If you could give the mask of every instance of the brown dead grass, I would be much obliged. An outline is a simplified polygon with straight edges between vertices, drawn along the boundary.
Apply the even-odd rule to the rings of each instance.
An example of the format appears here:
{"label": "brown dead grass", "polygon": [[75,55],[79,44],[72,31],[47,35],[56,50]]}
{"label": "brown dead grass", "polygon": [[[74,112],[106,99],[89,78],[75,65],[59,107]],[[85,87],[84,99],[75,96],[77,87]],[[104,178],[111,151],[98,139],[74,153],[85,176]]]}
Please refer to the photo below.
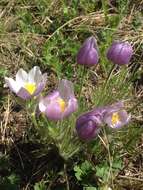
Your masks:
{"label": "brown dead grass", "polygon": [[[106,23],[104,15],[102,11],[95,12],[85,15],[78,16],[65,23],[62,24],[61,27],[52,33],[43,34],[33,33],[22,33],[19,29],[19,20],[18,16],[16,16],[14,11],[17,9],[25,9],[31,12],[35,7],[35,5],[27,4],[29,5],[21,5],[17,4],[16,0],[12,0],[5,2],[5,7],[0,7],[0,17],[2,25],[4,30],[0,34],[0,67],[7,69],[10,74],[14,75],[20,67],[27,69],[31,67],[36,64],[41,64],[41,50],[43,45],[46,41],[51,39],[58,31],[62,31],[68,26],[71,30],[75,31],[81,28],[86,26],[91,33],[96,34],[96,31],[105,27]],[[3,104],[3,107],[0,109],[1,113],[0,118],[1,124],[0,139],[0,143],[9,145],[15,141],[24,138],[27,128],[29,124],[26,119],[26,113],[21,109],[17,111],[13,108],[14,103],[10,94]],[[135,51],[135,61],[139,64],[141,69],[143,69],[143,61],[142,63],[143,54],[141,51],[141,46],[143,43],[143,25],[141,25],[139,29],[135,31],[132,27],[132,23],[135,17],[141,16],[138,11],[142,9],[143,1],[135,1],[135,3],[131,6],[131,10],[129,14],[122,19],[118,28],[114,33],[114,37],[118,39],[129,40],[131,41]],[[143,157],[142,153],[143,149],[143,139],[141,138],[140,142],[137,146],[141,154],[133,158],[126,158],[125,162],[128,162],[127,166],[124,170],[118,177],[116,183],[120,185],[118,185],[117,189],[121,188],[121,190],[127,189],[134,190],[142,190],[143,188],[142,181],[143,183]],[[42,18],[37,16],[32,13],[34,23],[38,23],[48,31],[48,29],[53,21],[49,16],[58,17],[62,11],[60,1],[56,0],[57,1],[51,1],[48,11],[50,15]],[[49,89],[53,88],[57,84],[57,80],[55,74],[51,72],[48,79],[48,85]],[[86,98],[91,104],[90,96],[93,86],[93,81],[90,80],[88,84],[87,89],[83,89]],[[135,120],[143,125],[142,114],[143,114],[143,110],[140,108],[136,110]],[[135,88],[135,97],[140,100],[143,98],[143,88],[141,83],[139,88]],[[117,15],[115,7],[112,8],[115,9],[114,13],[107,15],[110,17]]]}

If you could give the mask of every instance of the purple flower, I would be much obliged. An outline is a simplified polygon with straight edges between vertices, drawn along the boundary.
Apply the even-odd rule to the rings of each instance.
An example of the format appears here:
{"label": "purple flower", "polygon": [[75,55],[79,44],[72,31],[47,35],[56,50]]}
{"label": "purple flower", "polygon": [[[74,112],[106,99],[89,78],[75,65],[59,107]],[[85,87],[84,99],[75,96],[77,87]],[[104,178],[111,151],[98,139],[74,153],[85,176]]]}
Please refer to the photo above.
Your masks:
{"label": "purple flower", "polygon": [[131,117],[126,111],[122,102],[118,102],[111,105],[102,107],[94,108],[92,111],[85,113],[78,118],[76,122],[76,130],[78,135],[82,140],[89,141],[96,137],[100,130],[103,124],[107,124],[109,127],[114,128],[119,128],[129,123]]}
{"label": "purple flower", "polygon": [[129,42],[114,42],[108,50],[107,53],[107,58],[115,64],[122,65],[128,64],[133,54],[133,50],[131,44],[130,46]]}
{"label": "purple flower", "polygon": [[109,106],[106,106],[106,112],[104,113],[103,120],[109,127],[114,128],[119,128],[129,123],[130,119],[131,119],[131,115],[127,113],[124,107],[124,106],[123,102],[120,102],[113,104]]}
{"label": "purple flower", "polygon": [[76,111],[78,107],[76,97],[75,99],[74,93],[73,86],[72,82],[62,79],[59,84],[58,89],[49,95],[41,99],[39,103],[39,110],[43,113],[51,120],[56,120],[54,121],[60,120],[68,116],[72,113]]}
{"label": "purple flower", "polygon": [[39,95],[42,90],[44,89],[46,82],[47,78],[47,74],[46,73],[42,75],[41,71],[40,71],[39,67],[36,66],[32,69],[31,69],[29,73],[28,73],[22,69],[19,69],[19,70],[16,75],[16,80],[14,80],[11,78],[9,78],[5,77],[5,80],[6,84],[10,89],[12,91],[18,96],[22,98],[23,99],[30,99],[31,97]]}
{"label": "purple flower", "polygon": [[80,49],[77,55],[77,63],[81,65],[87,66],[88,67],[93,66],[97,64],[99,59],[97,47],[97,43],[95,38],[92,36],[88,38],[87,38]]}
{"label": "purple flower", "polygon": [[103,124],[102,119],[103,121],[103,118],[104,108],[96,108],[91,111],[84,114],[80,116],[79,117],[76,122],[76,130],[79,137],[81,139],[85,141],[89,141],[96,137],[100,130],[100,126],[104,125]]}

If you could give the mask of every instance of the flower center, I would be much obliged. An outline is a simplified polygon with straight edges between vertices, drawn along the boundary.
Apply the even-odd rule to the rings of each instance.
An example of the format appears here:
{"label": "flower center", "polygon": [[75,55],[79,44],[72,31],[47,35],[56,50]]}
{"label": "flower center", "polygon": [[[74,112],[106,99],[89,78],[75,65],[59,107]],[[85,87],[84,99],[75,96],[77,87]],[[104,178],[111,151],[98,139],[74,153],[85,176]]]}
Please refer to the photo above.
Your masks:
{"label": "flower center", "polygon": [[24,88],[32,95],[35,91],[36,87],[35,83],[25,83]]}
{"label": "flower center", "polygon": [[120,119],[118,112],[116,112],[112,114],[112,116],[111,120],[113,125],[114,125],[121,120]]}
{"label": "flower center", "polygon": [[62,112],[64,112],[64,111],[66,107],[66,103],[62,98],[58,98],[57,101],[60,107]]}

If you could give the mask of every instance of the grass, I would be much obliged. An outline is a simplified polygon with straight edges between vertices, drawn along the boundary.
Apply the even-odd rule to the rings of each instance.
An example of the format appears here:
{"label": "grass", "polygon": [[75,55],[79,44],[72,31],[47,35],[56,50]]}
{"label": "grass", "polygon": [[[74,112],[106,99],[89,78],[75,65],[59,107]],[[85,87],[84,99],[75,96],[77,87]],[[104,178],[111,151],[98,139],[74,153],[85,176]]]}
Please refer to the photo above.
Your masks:
{"label": "grass", "polygon": [[[105,190],[109,188],[120,190],[129,189],[141,190],[143,178],[142,161],[143,157],[142,152],[142,88],[142,52],[143,48],[142,19],[141,10],[143,5],[142,1],[131,1],[126,0],[110,1],[95,1],[75,0],[71,1],[57,0],[36,0],[32,1],[24,0],[0,0],[0,7],[0,88],[1,121],[0,144],[1,149],[0,160],[0,189],[6,190],[19,189],[25,190],[32,189],[37,190],[56,189],[54,190],[66,189]],[[59,79],[66,78],[74,82],[75,89],[77,98],[81,90],[79,112],[61,124],[65,129],[70,122],[71,129],[74,128],[76,118],[78,114],[89,110],[96,106],[105,105],[121,100],[125,101],[128,110],[132,111],[132,122],[126,127],[118,131],[112,131],[108,129],[104,129],[94,141],[86,144],[78,141],[77,137],[73,137],[69,131],[58,136],[59,132],[51,128],[49,132],[57,141],[58,151],[57,147],[53,146],[47,137],[41,138],[37,131],[30,122],[25,113],[21,108],[14,100],[12,95],[3,87],[4,83],[4,75],[14,76],[19,68],[30,69],[35,65],[40,66],[41,70],[48,73],[48,80],[46,89],[48,92],[55,88]],[[117,39],[130,41],[134,49],[134,55],[129,66],[121,68],[115,68],[107,84],[106,81],[112,68],[112,64],[108,62],[105,55],[108,48],[112,41]],[[95,36],[99,46],[100,58],[100,62],[98,66],[88,70],[82,79],[83,69],[76,65],[76,55],[78,50],[85,39],[91,35]],[[44,127],[48,125],[53,127],[53,123],[42,125],[39,120],[37,124],[43,127],[42,135],[48,130]],[[81,88],[81,82],[83,82],[82,89]],[[61,141],[64,137],[66,141]]]}

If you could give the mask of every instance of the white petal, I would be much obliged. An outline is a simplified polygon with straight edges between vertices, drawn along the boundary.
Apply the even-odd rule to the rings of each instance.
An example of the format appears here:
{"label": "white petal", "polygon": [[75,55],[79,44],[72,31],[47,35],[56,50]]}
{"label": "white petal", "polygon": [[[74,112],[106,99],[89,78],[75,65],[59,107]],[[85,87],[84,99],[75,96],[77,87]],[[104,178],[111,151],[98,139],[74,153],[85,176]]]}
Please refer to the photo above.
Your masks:
{"label": "white petal", "polygon": [[5,77],[5,81],[6,83],[12,91],[16,93],[20,90],[21,86],[18,84],[20,83],[18,83],[14,80],[11,78],[9,78]]}
{"label": "white petal", "polygon": [[47,78],[47,73],[44,73],[42,76],[42,81],[45,82],[46,82]]}
{"label": "white petal", "polygon": [[37,66],[35,66],[29,71],[28,76],[28,81],[32,83],[39,83],[42,79],[42,75],[39,67]]}
{"label": "white petal", "polygon": [[23,86],[24,83],[27,82],[28,75],[27,72],[22,69],[19,69],[19,70],[16,75],[16,82],[19,83],[20,86]]}
{"label": "white petal", "polygon": [[39,109],[41,112],[45,112],[46,108],[46,107],[43,102],[43,101],[42,99],[39,103]]}
{"label": "white petal", "polygon": [[72,82],[65,79],[62,79],[59,83],[58,90],[60,94],[61,97],[67,101],[71,98],[69,97],[73,97],[74,96],[74,92],[73,83]]}

